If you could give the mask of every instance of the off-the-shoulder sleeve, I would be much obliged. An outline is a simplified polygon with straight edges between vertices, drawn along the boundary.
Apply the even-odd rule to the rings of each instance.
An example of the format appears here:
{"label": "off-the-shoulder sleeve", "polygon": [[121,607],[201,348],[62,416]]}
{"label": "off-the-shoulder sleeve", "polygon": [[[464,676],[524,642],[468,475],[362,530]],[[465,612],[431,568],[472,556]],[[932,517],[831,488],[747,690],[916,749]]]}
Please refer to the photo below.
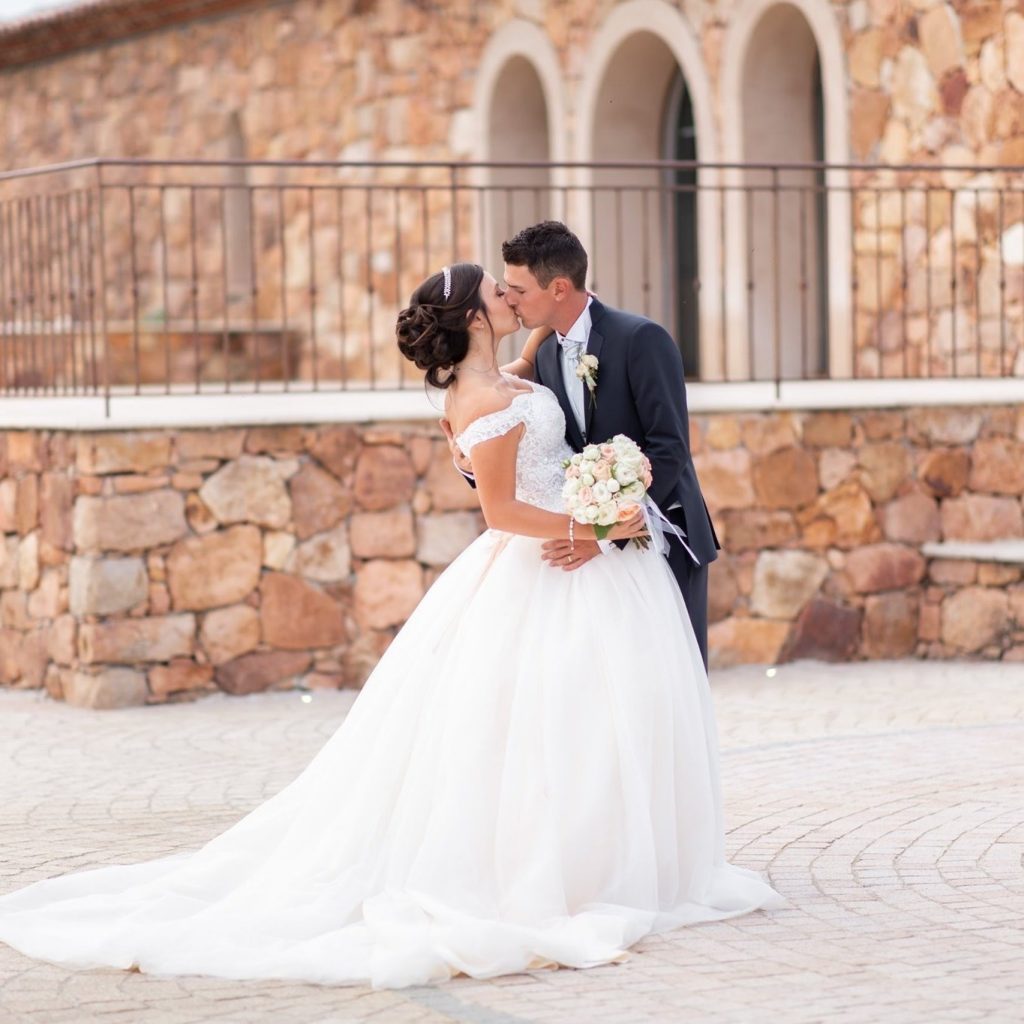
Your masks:
{"label": "off-the-shoulder sleeve", "polygon": [[526,422],[522,404],[514,401],[504,409],[483,415],[472,421],[456,438],[459,448],[468,455],[472,447],[482,442],[504,435],[520,423]]}

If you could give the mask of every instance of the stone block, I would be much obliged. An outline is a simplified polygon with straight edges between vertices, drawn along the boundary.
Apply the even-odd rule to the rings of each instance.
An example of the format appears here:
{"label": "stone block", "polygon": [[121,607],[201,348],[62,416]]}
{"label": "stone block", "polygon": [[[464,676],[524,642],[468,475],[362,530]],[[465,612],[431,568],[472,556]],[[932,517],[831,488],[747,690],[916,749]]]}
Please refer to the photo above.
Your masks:
{"label": "stone block", "polygon": [[215,677],[216,685],[226,692],[235,695],[242,695],[261,692],[284,683],[305,672],[312,662],[312,655],[303,652],[271,651],[246,654],[216,668]]}
{"label": "stone block", "polygon": [[711,668],[723,668],[738,664],[773,664],[777,662],[791,627],[790,623],[759,619],[731,617],[709,626],[709,663]]}
{"label": "stone block", "polygon": [[829,571],[827,560],[812,553],[798,550],[782,551],[762,551],[755,566],[753,591],[751,597],[751,609],[756,615],[769,619],[783,620],[795,618],[807,603],[817,594]]}
{"label": "stone block", "polygon": [[454,466],[447,442],[438,442],[434,444],[433,455],[424,480],[424,486],[430,501],[430,507],[435,511],[467,511],[479,508],[479,501],[476,491]]}
{"label": "stone block", "polygon": [[1005,591],[979,587],[968,587],[951,595],[942,603],[942,642],[962,652],[975,652],[1002,639],[1011,625],[1009,596]]}
{"label": "stone block", "polygon": [[81,672],[69,673],[64,680],[63,695],[66,702],[72,706],[94,709],[111,709],[146,704],[148,696],[145,674],[136,670],[124,668],[109,668],[94,675]]}
{"label": "stone block", "polygon": [[881,521],[884,536],[889,540],[918,544],[939,539],[941,535],[941,523],[938,503],[927,495],[914,490],[889,503],[881,510]]}
{"label": "stone block", "polygon": [[357,571],[355,590],[355,618],[362,629],[383,629],[399,625],[407,619],[424,594],[423,570],[417,561],[407,561],[374,560],[366,563]]}
{"label": "stone block", "polygon": [[312,537],[301,544],[293,551],[286,564],[287,571],[303,577],[321,582],[335,582],[345,580],[351,572],[351,557],[346,526],[344,524]]}
{"label": "stone block", "polygon": [[108,558],[102,559],[77,556],[71,559],[69,570],[69,608],[74,616],[102,616],[127,610],[137,605],[145,599],[148,593],[148,580],[144,561],[139,558]]}
{"label": "stone block", "polygon": [[749,453],[740,448],[721,451],[708,451],[693,458],[703,494],[712,513],[718,513],[728,509],[748,508],[754,505],[755,499],[751,471],[751,461]]}
{"label": "stone block", "polygon": [[759,550],[783,545],[796,538],[797,530],[792,513],[782,510],[767,510],[754,508],[728,510],[720,514],[724,536],[724,546],[730,551]]}
{"label": "stone block", "polygon": [[882,543],[852,550],[847,557],[845,571],[854,590],[859,593],[872,593],[914,586],[924,577],[925,561],[918,551],[901,545]]}
{"label": "stone block", "polygon": [[292,513],[292,505],[284,482],[294,467],[290,464],[262,456],[243,455],[236,460],[229,462],[207,480],[197,493],[221,525],[236,523],[251,523],[274,529],[282,529],[289,523]]}
{"label": "stone block", "polygon": [[782,651],[779,656],[780,662],[810,659],[831,662],[842,662],[854,659],[859,647],[862,614],[860,610],[817,597],[805,606],[797,619]]}
{"label": "stone block", "polygon": [[858,461],[862,469],[861,477],[864,487],[875,503],[882,503],[891,499],[905,480],[909,477],[911,470],[911,461],[909,451],[902,443],[892,441],[866,445],[858,451]]}
{"label": "stone block", "polygon": [[345,610],[341,604],[310,584],[285,574],[271,572],[264,576],[260,586],[261,598],[260,612],[263,641],[270,646],[290,650],[324,647],[342,643],[346,640]]}
{"label": "stone block", "polygon": [[997,540],[1024,537],[1024,519],[1020,502],[1013,498],[968,494],[957,498],[952,498],[942,501],[940,510],[943,538],[947,540]]}
{"label": "stone block", "polygon": [[242,452],[245,430],[237,428],[181,431],[174,436],[177,462],[209,458],[224,460],[236,459]]}
{"label": "stone block", "polygon": [[190,659],[176,659],[168,665],[155,666],[149,670],[148,677],[150,692],[154,698],[163,699],[172,694],[202,690],[211,688],[214,671],[212,666],[199,664]]}
{"label": "stone block", "polygon": [[411,461],[405,451],[393,445],[374,445],[363,448],[356,465],[354,486],[356,501],[363,510],[376,511],[407,503],[412,499],[415,486],[415,475]]}
{"label": "stone block", "polygon": [[797,514],[797,522],[802,527],[805,543],[816,548],[834,546],[846,549],[869,543],[879,537],[880,533],[870,498],[860,483],[855,480],[849,480],[830,491],[820,495],[815,503]]}
{"label": "stone block", "polygon": [[181,494],[171,489],[135,495],[116,496],[107,498],[83,496],[76,499],[73,515],[73,530],[75,546],[80,552],[113,551],[140,551],[174,542],[189,531],[184,515],[184,500]]}
{"label": "stone block", "polygon": [[201,610],[237,603],[253,591],[259,583],[263,551],[260,530],[252,525],[239,525],[201,537],[192,537],[177,543],[166,558],[168,584],[174,607],[180,610]]}
{"label": "stone block", "polygon": [[992,437],[978,440],[972,447],[970,459],[971,465],[968,485],[971,490],[986,493],[1019,496],[1024,495],[1024,443],[1005,437]]}
{"label": "stone block", "polygon": [[447,566],[482,533],[482,525],[478,514],[470,512],[453,512],[419,517],[417,524],[418,540],[416,556],[418,561],[428,566]]}
{"label": "stone block", "polygon": [[34,474],[28,474],[21,477],[17,480],[15,515],[17,531],[20,535],[28,534],[37,528],[39,516],[39,477]]}
{"label": "stone block", "polygon": [[170,463],[171,449],[171,434],[167,432],[135,432],[107,432],[80,435],[77,444],[77,468],[79,473],[90,475],[103,475],[117,473],[144,473],[149,470],[165,468]]}
{"label": "stone block", "polygon": [[122,619],[80,626],[78,639],[79,657],[83,664],[108,663],[164,662],[180,656],[191,656],[194,650],[195,630],[195,617],[190,614],[150,618]]}
{"label": "stone block", "polygon": [[73,542],[72,525],[73,483],[70,477],[59,473],[44,473],[41,478],[40,487],[40,522],[41,538],[53,547],[62,550],[71,550]]}
{"label": "stone block", "polygon": [[753,477],[754,489],[759,503],[768,508],[779,509],[795,509],[803,507],[814,501],[818,494],[817,468],[813,457],[802,448],[789,447],[780,449],[755,460],[753,467]]}
{"label": "stone block", "polygon": [[214,610],[205,615],[200,630],[200,642],[212,665],[223,664],[255,649],[260,643],[260,615],[257,610],[244,604]]}
{"label": "stone block", "polygon": [[292,504],[292,514],[295,532],[300,541],[328,530],[335,526],[350,513],[353,501],[351,491],[340,483],[334,476],[312,463],[306,463],[291,479],[288,486]]}
{"label": "stone block", "polygon": [[967,484],[970,462],[967,452],[961,449],[940,448],[929,452],[922,463],[918,472],[919,479],[926,485],[934,496],[941,498],[954,497],[960,494]]}
{"label": "stone block", "polygon": [[309,453],[336,478],[343,483],[349,484],[362,448],[362,444],[358,431],[353,427],[332,425],[320,428]]}
{"label": "stone block", "polygon": [[864,655],[870,658],[881,659],[910,657],[915,653],[919,634],[919,597],[915,594],[899,591],[890,593],[869,596],[865,602],[862,647]]}
{"label": "stone block", "polygon": [[363,559],[380,558],[406,558],[414,555],[416,550],[416,537],[413,513],[409,508],[402,507],[374,513],[354,513],[349,522],[349,536],[352,556]]}

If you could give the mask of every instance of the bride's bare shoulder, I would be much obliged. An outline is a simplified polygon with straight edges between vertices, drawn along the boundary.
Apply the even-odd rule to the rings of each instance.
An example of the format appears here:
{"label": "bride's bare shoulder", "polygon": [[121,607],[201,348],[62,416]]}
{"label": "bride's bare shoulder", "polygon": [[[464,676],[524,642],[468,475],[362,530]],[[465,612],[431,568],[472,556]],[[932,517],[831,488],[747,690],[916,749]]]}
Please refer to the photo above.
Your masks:
{"label": "bride's bare shoulder", "polygon": [[470,424],[485,416],[500,412],[509,407],[517,396],[490,387],[467,389],[459,394],[450,393],[446,398],[446,413],[456,435],[465,431]]}

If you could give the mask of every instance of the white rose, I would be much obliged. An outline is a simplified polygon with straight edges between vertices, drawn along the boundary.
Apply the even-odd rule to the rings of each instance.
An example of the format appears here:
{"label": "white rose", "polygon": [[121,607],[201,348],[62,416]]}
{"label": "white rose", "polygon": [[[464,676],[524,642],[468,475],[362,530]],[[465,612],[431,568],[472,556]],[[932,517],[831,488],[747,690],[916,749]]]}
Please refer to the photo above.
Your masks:
{"label": "white rose", "polygon": [[598,446],[594,445],[588,445],[584,450],[582,454],[583,459],[587,461],[597,461],[600,457],[600,450]]}
{"label": "white rose", "polygon": [[591,505],[581,510],[584,517],[585,522],[589,523],[593,523],[597,520],[598,514],[598,506],[594,505]]}
{"label": "white rose", "polygon": [[614,478],[624,487],[625,487],[637,481],[638,475],[634,468],[619,462],[615,467],[613,471]]}
{"label": "white rose", "polygon": [[637,480],[622,488],[621,495],[630,498],[639,499],[645,497],[646,491],[642,483]]}
{"label": "white rose", "polygon": [[611,493],[605,482],[599,481],[593,485],[593,496],[595,501],[600,505],[605,503],[610,500]]}
{"label": "white rose", "polygon": [[595,484],[595,478],[590,472],[582,472],[580,479],[583,485],[592,486]]}
{"label": "white rose", "polygon": [[616,524],[618,517],[618,512],[616,504],[611,501],[607,501],[597,506],[597,523],[600,525],[611,526]]}
{"label": "white rose", "polygon": [[566,480],[562,490],[562,496],[565,498],[569,498],[577,494],[582,485],[579,477]]}
{"label": "white rose", "polygon": [[612,478],[605,482],[605,485],[610,493],[614,494],[620,490],[620,483],[616,479]]}

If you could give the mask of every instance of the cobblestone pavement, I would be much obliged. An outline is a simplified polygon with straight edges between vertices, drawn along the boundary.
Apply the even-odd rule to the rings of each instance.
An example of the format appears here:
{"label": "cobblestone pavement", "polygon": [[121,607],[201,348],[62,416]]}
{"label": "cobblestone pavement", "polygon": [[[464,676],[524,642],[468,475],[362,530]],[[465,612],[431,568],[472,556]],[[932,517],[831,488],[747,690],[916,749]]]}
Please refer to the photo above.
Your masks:
{"label": "cobblestone pavement", "polygon": [[[875,1022],[1024,1021],[1024,665],[908,663],[835,666],[806,663],[781,667],[773,679],[751,667],[716,673],[713,684],[721,732],[730,860],[767,873],[791,903],[786,909],[685,929],[641,943],[626,964],[583,971],[549,971],[482,982],[460,978],[442,987],[396,991],[149,977],[112,971],[71,972],[0,949],[0,1023],[225,1022],[232,1024],[324,1024],[359,1021],[487,1024],[641,1022]],[[351,704],[352,695],[316,692],[307,704],[295,692],[112,712],[84,712],[18,692],[0,695],[0,892],[48,875],[103,863],[137,860],[199,845],[288,781],[335,728]]]}

